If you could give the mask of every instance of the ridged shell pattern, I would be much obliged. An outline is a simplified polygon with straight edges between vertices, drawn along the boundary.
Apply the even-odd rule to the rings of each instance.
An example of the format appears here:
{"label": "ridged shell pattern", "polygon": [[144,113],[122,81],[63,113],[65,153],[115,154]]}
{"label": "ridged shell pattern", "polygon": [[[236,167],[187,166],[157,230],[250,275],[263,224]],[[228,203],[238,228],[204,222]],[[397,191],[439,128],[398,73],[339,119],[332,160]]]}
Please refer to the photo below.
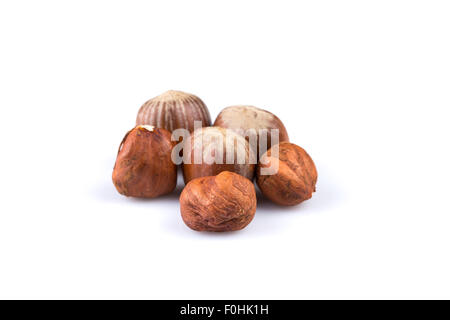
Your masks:
{"label": "ridged shell pattern", "polygon": [[202,127],[211,126],[211,121],[210,114],[206,106],[201,99],[194,95],[179,91],[170,90],[147,101],[140,109],[137,116],[136,125],[151,125],[159,128],[163,128],[171,132],[176,129],[183,128],[193,132],[194,128],[194,121],[202,121]]}

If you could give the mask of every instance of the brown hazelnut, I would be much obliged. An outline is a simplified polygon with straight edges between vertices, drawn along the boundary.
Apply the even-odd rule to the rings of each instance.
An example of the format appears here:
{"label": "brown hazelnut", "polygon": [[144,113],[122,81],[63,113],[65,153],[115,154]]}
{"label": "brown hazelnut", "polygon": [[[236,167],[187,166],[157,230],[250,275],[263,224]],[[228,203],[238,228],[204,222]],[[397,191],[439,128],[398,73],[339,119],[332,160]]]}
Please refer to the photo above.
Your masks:
{"label": "brown hazelnut", "polygon": [[127,133],[120,146],[113,172],[113,182],[118,192],[126,196],[152,198],[172,192],[175,189],[177,180],[177,166],[172,162],[171,155],[173,145],[170,132],[164,129],[155,128],[151,126],[142,125],[136,127]]}
{"label": "brown hazelnut", "polygon": [[237,173],[253,181],[257,161],[255,155],[251,150],[248,143],[244,137],[230,130],[217,127],[207,127],[195,130],[186,140],[183,151],[183,172],[185,184],[193,179],[201,177],[216,175],[223,171],[228,171]]}
{"label": "brown hazelnut", "polygon": [[211,120],[209,112],[206,106],[201,99],[194,95],[179,91],[170,90],[149,100],[143,104],[138,113],[136,123],[138,125],[151,125],[159,128],[163,128],[171,132],[177,129],[182,128],[187,129],[191,133],[194,129],[194,121],[201,121],[202,127],[211,125]]}
{"label": "brown hazelnut", "polygon": [[242,229],[250,223],[254,216],[256,209],[256,197],[254,185],[251,181],[235,173],[225,171],[216,176],[203,177],[195,179],[188,183],[182,192],[180,198],[180,208],[182,217],[187,226],[196,231],[213,231],[217,232],[230,231],[234,231]]}
{"label": "brown hazelnut", "polygon": [[[289,206],[298,204],[305,200],[310,199],[315,190],[315,186],[317,179],[317,171],[313,161],[304,149],[294,144],[286,142],[282,142],[268,150],[261,158],[258,164],[256,181],[263,194],[268,198],[277,204]],[[263,175],[261,170],[265,169],[277,167],[278,164],[278,170],[275,174]],[[278,158],[274,153],[275,148],[279,148],[279,153]]]}
{"label": "brown hazelnut", "polygon": [[[228,107],[222,110],[217,117],[214,123],[214,126],[231,129],[241,134],[246,134],[251,146],[257,153],[258,157],[268,150],[272,146],[271,138],[271,130],[275,129],[279,130],[279,142],[289,141],[288,132],[279,118],[270,112],[268,111],[251,106],[246,106],[242,105]],[[266,147],[260,148],[259,143],[264,134],[267,139]],[[253,136],[257,139],[252,139]]]}

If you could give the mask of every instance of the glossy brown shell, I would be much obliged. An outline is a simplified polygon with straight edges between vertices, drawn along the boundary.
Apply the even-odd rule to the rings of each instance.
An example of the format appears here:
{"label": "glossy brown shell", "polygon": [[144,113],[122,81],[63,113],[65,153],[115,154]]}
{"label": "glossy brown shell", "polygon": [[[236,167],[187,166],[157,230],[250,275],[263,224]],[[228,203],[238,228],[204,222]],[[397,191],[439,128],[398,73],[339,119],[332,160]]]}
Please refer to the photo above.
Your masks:
{"label": "glossy brown shell", "polygon": [[[221,172],[226,171],[234,172],[243,176],[250,180],[253,180],[257,163],[255,154],[250,149],[247,141],[241,136],[230,130],[217,127],[206,127],[195,131],[187,138],[185,146],[187,149],[183,149],[184,155],[183,172],[184,180],[186,184],[193,179],[201,177],[217,175]],[[228,139],[235,139],[236,143],[235,148],[232,149],[234,154],[234,162],[227,164],[226,162],[228,150],[222,149],[225,144],[216,143],[216,140],[210,141],[211,137],[222,137],[225,141]],[[195,164],[195,156],[198,145],[196,141],[203,141],[202,146],[204,151],[202,154],[202,164]],[[221,161],[212,163],[207,161],[207,157],[210,157],[221,152],[223,156]],[[244,161],[238,161],[238,159],[244,159]]]}
{"label": "glossy brown shell", "polygon": [[177,180],[177,168],[171,159],[171,154],[173,146],[171,139],[171,134],[167,130],[144,126],[137,126],[129,132],[124,138],[120,146],[112,176],[114,184],[118,192],[126,196],[148,198],[152,198],[172,192],[175,189]]}
{"label": "glossy brown shell", "polygon": [[170,90],[149,100],[142,105],[138,113],[136,123],[138,125],[151,125],[159,128],[163,128],[171,132],[177,129],[182,128],[187,129],[191,133],[194,129],[194,121],[201,121],[203,127],[211,125],[211,119],[208,109],[201,99],[194,95],[179,91]]}
{"label": "glossy brown shell", "polygon": [[[260,131],[261,129],[270,130],[275,129],[279,130],[279,142],[289,141],[289,137],[286,128],[279,118],[270,112],[253,106],[243,105],[238,105],[225,108],[219,114],[214,122],[214,126],[218,126],[224,128],[231,129],[241,134],[247,130],[252,129],[256,130],[257,140],[257,145],[252,147],[258,152],[257,156],[261,155],[269,149],[272,145],[270,132],[266,133],[267,139],[267,147],[262,149],[259,148],[259,142],[261,134],[265,134]],[[248,135],[247,140],[251,141]]]}
{"label": "glossy brown shell", "polygon": [[[289,206],[296,205],[312,197],[312,193],[315,192],[315,187],[318,175],[313,161],[306,151],[293,143],[283,142],[278,145],[279,149],[279,157],[272,156],[272,149],[269,149],[261,158],[257,168],[257,176],[256,180],[260,189],[265,196],[277,204]],[[272,175],[261,175],[261,168],[269,168],[274,162],[278,162],[279,166],[277,174]]]}
{"label": "glossy brown shell", "polygon": [[187,226],[196,231],[210,231],[219,232],[240,230],[247,226],[253,219],[256,209],[256,197],[254,185],[247,179],[237,174],[225,171],[216,176],[204,177],[195,179],[188,183],[184,189],[180,197],[180,207],[183,220]]}

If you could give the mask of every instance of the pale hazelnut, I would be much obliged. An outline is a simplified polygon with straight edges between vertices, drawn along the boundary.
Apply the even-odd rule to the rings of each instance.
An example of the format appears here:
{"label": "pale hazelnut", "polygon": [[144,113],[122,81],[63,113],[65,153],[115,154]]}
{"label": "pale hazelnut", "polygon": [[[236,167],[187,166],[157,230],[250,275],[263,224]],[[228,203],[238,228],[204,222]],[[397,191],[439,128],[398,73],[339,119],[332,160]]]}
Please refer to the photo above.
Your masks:
{"label": "pale hazelnut", "polygon": [[[270,112],[253,106],[243,105],[238,105],[225,108],[219,114],[214,122],[214,126],[218,126],[224,128],[231,129],[241,134],[245,134],[251,146],[257,153],[258,157],[268,150],[272,145],[272,130],[278,130],[278,141],[274,141],[274,143],[289,141],[287,130],[279,118]],[[260,148],[260,141],[263,137],[267,139],[267,143]]]}
{"label": "pale hazelnut", "polygon": [[231,130],[217,127],[207,127],[195,130],[186,140],[183,158],[184,158],[183,169],[184,180],[186,184],[193,179],[206,176],[211,176],[216,175],[223,171],[228,171],[237,173],[251,180],[253,179],[257,161],[255,155],[249,147],[249,145],[245,138]]}

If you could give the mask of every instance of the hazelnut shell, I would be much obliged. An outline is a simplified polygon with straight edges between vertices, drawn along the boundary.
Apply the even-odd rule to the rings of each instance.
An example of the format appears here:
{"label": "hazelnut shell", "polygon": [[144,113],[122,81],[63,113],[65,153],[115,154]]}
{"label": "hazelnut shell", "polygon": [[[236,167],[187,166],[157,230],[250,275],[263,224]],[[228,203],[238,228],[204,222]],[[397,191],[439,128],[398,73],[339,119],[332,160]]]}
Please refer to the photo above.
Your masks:
{"label": "hazelnut shell", "polygon": [[113,172],[113,182],[118,192],[126,196],[148,198],[152,198],[172,192],[175,189],[177,180],[177,166],[172,162],[171,155],[173,144],[171,140],[171,134],[167,130],[148,126],[137,126],[126,134],[120,146]]}
{"label": "hazelnut shell", "polygon": [[182,192],[180,198],[180,206],[182,218],[186,225],[192,229],[198,231],[210,231],[217,232],[234,231],[242,229],[248,225],[253,219],[256,209],[256,198],[255,189],[253,183],[247,179],[237,174],[231,172],[225,171],[216,176],[204,177],[195,179],[188,183]]}
{"label": "hazelnut shell", "polygon": [[208,109],[201,99],[194,95],[180,91],[170,90],[162,94],[149,100],[142,105],[138,113],[136,123],[138,125],[151,125],[159,128],[163,128],[171,132],[177,129],[182,128],[187,129],[191,133],[194,129],[194,121],[201,121],[202,127],[211,125],[211,119]]}
{"label": "hazelnut shell", "polygon": [[[263,194],[272,201],[280,205],[284,205],[289,206],[296,205],[312,197],[312,193],[314,192],[318,174],[313,161],[306,151],[302,148],[294,144],[286,142],[283,142],[278,145],[279,149],[279,157],[272,156],[273,148],[268,150],[261,158],[258,164],[256,182]],[[261,175],[261,169],[270,167],[278,161],[278,172],[272,175]]]}

